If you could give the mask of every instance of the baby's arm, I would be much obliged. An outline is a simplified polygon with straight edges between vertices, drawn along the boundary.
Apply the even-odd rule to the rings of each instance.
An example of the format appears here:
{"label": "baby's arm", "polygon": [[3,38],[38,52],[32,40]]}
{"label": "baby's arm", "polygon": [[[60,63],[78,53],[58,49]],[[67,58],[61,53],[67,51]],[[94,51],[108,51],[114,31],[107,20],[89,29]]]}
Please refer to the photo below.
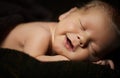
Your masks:
{"label": "baby's arm", "polygon": [[100,60],[96,62],[94,62],[92,63],[103,65],[109,66],[111,69],[114,69],[114,64],[112,60]]}
{"label": "baby's arm", "polygon": [[47,32],[43,30],[42,32],[42,30],[40,31],[41,30],[37,31],[38,30],[34,31],[35,32],[31,34],[30,37],[27,38],[24,44],[24,52],[26,52],[26,53],[40,61],[46,62],[51,61],[56,61],[69,60],[67,58],[61,55],[51,56],[49,56],[45,55],[49,46],[50,41],[50,37],[48,33]]}
{"label": "baby's arm", "polygon": [[50,56],[43,55],[36,57],[39,61],[45,62],[56,61],[69,61],[69,59],[64,56],[60,55]]}

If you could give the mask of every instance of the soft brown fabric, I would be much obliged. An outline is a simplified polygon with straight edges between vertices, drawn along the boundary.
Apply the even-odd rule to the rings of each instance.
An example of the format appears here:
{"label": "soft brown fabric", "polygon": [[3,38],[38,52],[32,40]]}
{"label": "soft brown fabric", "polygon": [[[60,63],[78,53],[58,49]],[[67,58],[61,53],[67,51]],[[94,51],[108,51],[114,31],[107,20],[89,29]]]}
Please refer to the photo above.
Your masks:
{"label": "soft brown fabric", "polygon": [[1,47],[0,52],[0,78],[120,78],[118,72],[107,67],[99,65],[97,65],[87,62],[77,62],[67,61],[51,62],[41,62],[19,51],[8,49],[2,49]]}

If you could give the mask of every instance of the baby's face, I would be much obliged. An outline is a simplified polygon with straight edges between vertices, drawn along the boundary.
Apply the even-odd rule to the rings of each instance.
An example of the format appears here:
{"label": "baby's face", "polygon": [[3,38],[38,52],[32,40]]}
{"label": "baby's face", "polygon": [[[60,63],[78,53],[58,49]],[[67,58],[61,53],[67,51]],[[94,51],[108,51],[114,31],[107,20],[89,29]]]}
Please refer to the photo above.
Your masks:
{"label": "baby's face", "polygon": [[86,60],[90,60],[94,61],[99,59],[98,57],[100,54],[100,56],[105,54],[105,51],[104,51],[109,45],[113,45],[112,41],[114,41],[115,37],[115,33],[111,27],[109,23],[108,16],[104,13],[102,11],[96,10],[92,10],[87,13],[81,11],[77,9],[74,12],[70,13],[68,13],[68,15],[62,19],[60,21],[56,27],[54,38],[53,45],[53,50],[58,54],[60,54],[67,57],[72,60],[79,60],[81,61]]}

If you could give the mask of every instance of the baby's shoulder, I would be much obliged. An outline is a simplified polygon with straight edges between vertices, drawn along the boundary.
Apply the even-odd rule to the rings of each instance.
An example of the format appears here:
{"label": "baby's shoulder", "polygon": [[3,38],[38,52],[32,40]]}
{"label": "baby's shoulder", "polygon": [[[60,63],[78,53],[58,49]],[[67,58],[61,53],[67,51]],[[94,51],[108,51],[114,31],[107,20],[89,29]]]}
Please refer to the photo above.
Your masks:
{"label": "baby's shoulder", "polygon": [[14,34],[15,32],[21,34],[19,33],[23,34],[21,33],[25,34],[29,34],[32,35],[33,34],[34,35],[39,33],[40,35],[40,33],[45,34],[49,34],[50,32],[49,27],[46,27],[48,26],[44,23],[40,22],[32,22],[30,23],[26,23],[20,24],[17,26],[15,26],[17,27],[13,29]]}
{"label": "baby's shoulder", "polygon": [[7,40],[14,40],[18,42],[22,43],[26,40],[30,39],[34,39],[35,41],[35,39],[44,38],[50,38],[50,32],[48,28],[43,25],[45,24],[34,22],[32,23],[26,23],[17,25],[8,35],[6,39]]}

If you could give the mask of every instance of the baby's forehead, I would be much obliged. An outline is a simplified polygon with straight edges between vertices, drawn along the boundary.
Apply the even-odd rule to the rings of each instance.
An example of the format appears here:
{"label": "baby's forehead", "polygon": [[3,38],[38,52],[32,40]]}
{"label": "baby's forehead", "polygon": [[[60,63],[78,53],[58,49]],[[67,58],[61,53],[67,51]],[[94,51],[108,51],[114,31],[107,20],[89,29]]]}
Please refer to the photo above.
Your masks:
{"label": "baby's forehead", "polygon": [[109,12],[106,10],[102,8],[93,8],[95,7],[87,9],[81,9],[83,8],[79,9],[82,13],[83,11],[83,15],[84,14],[94,13],[94,12],[98,14],[104,15],[108,15]]}

